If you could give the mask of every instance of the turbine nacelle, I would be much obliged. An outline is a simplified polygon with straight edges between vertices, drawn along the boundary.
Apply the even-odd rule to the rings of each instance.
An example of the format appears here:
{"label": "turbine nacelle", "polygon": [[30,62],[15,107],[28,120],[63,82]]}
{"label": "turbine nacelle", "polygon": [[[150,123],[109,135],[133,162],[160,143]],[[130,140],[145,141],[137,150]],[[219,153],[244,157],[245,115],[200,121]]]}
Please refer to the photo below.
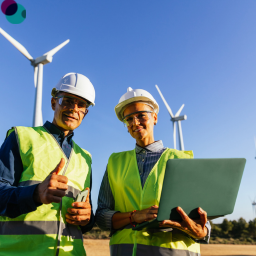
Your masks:
{"label": "turbine nacelle", "polygon": [[44,65],[52,62],[53,57],[52,56],[44,55],[42,56],[41,56],[32,61],[32,65],[35,66],[36,66],[40,63],[42,63]]}
{"label": "turbine nacelle", "polygon": [[187,115],[182,115],[184,116],[180,116],[171,118],[171,121],[175,122],[176,121],[188,120],[187,119]]}

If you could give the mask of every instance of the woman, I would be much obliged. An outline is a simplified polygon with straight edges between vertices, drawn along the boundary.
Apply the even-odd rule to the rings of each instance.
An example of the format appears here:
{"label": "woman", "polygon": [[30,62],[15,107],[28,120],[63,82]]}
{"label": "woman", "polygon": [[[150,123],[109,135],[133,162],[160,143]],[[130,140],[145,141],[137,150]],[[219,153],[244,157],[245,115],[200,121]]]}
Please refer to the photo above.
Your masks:
{"label": "woman", "polygon": [[111,256],[147,256],[151,255],[158,256],[170,256],[200,255],[200,246],[198,242],[202,242],[206,243],[209,238],[210,225],[207,221],[207,213],[200,208],[197,208],[201,219],[196,222],[190,219],[180,207],[176,208],[184,221],[178,222],[167,220],[160,223],[160,227],[166,227],[166,229],[159,230],[143,231],[133,231],[132,228],[135,224],[156,218],[159,204],[166,163],[167,159],[178,158],[193,158],[193,151],[180,151],[163,147],[162,141],[155,141],[153,132],[154,126],[157,122],[157,115],[159,111],[159,106],[151,94],[144,90],[140,89],[133,89],[129,87],[127,91],[120,99],[118,104],[115,108],[116,115],[120,121],[124,122],[130,134],[136,141],[136,146],[134,150],[117,153],[113,153],[109,159],[107,169],[103,178],[99,194],[98,203],[98,208],[96,214],[96,222],[103,229],[111,229],[110,250]]}

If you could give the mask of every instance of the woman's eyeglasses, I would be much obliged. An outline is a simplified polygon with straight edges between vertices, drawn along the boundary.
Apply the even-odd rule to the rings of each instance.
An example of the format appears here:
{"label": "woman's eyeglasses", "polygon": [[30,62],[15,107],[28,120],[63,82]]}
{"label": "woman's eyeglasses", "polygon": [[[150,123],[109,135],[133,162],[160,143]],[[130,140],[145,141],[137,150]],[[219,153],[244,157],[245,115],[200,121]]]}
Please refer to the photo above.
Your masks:
{"label": "woman's eyeglasses", "polygon": [[127,128],[128,127],[131,126],[133,123],[134,118],[138,120],[140,123],[144,123],[148,121],[151,117],[152,115],[150,114],[154,111],[137,111],[139,112],[135,112],[128,115],[123,118],[123,122]]}

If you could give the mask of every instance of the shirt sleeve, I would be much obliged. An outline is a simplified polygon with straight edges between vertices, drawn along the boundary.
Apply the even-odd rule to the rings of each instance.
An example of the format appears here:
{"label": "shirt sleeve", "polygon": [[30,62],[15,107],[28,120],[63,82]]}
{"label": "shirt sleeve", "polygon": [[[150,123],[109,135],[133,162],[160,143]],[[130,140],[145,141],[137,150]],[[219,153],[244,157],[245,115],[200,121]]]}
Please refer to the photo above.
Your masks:
{"label": "shirt sleeve", "polygon": [[5,140],[0,149],[0,198],[1,202],[0,207],[0,215],[12,218],[14,218],[22,214],[25,214],[34,211],[40,204],[36,204],[33,199],[33,194],[35,189],[37,185],[27,186],[18,186],[19,181],[23,170],[23,166],[16,137],[15,132],[12,132]]}
{"label": "shirt sleeve", "polygon": [[203,240],[198,240],[199,243],[204,243],[209,244],[210,237],[211,233],[211,225],[209,221],[207,221],[206,225],[205,225],[208,230],[207,236],[202,239]]}
{"label": "shirt sleeve", "polygon": [[90,180],[90,190],[89,199],[91,207],[91,217],[89,223],[85,226],[80,226],[81,230],[83,234],[89,231],[93,228],[95,221],[95,217],[93,212],[93,208],[91,199],[92,183],[92,173],[91,171]]}
{"label": "shirt sleeve", "polygon": [[107,167],[105,173],[106,174],[104,174],[99,193],[98,200],[98,207],[95,216],[95,220],[98,226],[103,230],[112,230],[112,217],[117,211],[114,210],[115,203],[111,188],[110,187],[108,176]]}
{"label": "shirt sleeve", "polygon": [[195,239],[191,237],[195,242],[203,244],[209,244],[210,237],[211,233],[211,225],[209,221],[207,221],[206,225],[205,225],[208,231],[207,235],[202,239]]}

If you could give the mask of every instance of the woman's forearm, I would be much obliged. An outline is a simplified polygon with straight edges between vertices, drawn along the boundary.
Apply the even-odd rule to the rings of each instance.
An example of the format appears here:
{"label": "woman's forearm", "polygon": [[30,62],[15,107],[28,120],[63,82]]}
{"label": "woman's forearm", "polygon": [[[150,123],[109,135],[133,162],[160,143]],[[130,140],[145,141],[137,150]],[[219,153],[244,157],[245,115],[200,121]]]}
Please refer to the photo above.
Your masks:
{"label": "woman's forearm", "polygon": [[118,212],[114,214],[112,218],[112,225],[113,229],[120,229],[129,224],[130,224],[130,218],[129,218],[131,214],[131,212],[122,213]]}
{"label": "woman's forearm", "polygon": [[158,206],[156,205],[154,205],[150,207],[143,210],[130,212],[122,213],[118,212],[113,215],[112,220],[112,227],[115,229],[120,229],[129,224],[130,224],[130,218],[128,217],[131,217],[131,222],[134,223],[141,223],[145,221],[148,221],[157,217],[158,210]]}

